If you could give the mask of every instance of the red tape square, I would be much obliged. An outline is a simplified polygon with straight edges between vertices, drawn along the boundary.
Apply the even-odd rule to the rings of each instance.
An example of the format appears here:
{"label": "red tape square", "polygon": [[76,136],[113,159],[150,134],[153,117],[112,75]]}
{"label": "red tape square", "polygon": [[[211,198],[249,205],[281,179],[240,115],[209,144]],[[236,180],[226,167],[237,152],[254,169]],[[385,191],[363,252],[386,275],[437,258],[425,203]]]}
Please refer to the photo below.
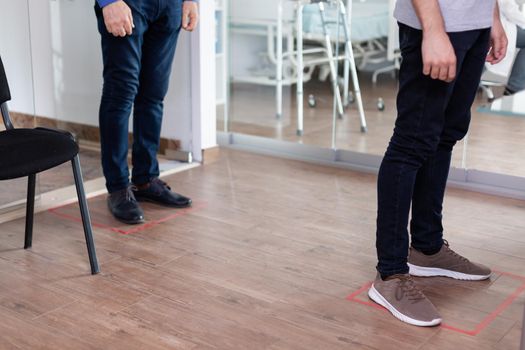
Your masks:
{"label": "red tape square", "polygon": [[[525,291],[525,276],[522,276],[506,272],[498,271],[493,271],[494,273],[498,273],[503,276],[506,276],[519,281],[523,283],[518,287],[494,310],[489,314],[479,323],[478,323],[474,329],[463,329],[443,322],[439,327],[471,336],[476,336],[487,327],[502,313]],[[347,297],[347,300],[388,312],[388,310],[372,301],[367,301],[356,298],[359,296],[370,288],[373,282],[368,282],[359,289]]]}
{"label": "red tape square", "polygon": [[[196,203],[192,207],[181,209],[166,208],[164,207],[157,211],[157,218],[146,222],[144,224],[131,226],[124,224],[120,227],[110,223],[121,224],[113,218],[106,218],[112,216],[106,208],[104,214],[95,211],[91,211],[91,216],[92,226],[99,228],[126,235],[140,232],[170,220],[186,215],[190,213],[207,207],[207,203]],[[74,203],[54,208],[48,209],[48,212],[54,215],[70,221],[81,223],[82,221],[78,208],[78,204]],[[102,221],[105,220],[111,222],[108,224],[97,220],[97,216],[101,216]],[[71,214],[71,207],[75,207],[75,213]],[[164,215],[172,211],[176,210],[176,212],[168,215]],[[93,200],[100,201],[100,198],[95,197]],[[158,213],[163,213],[159,217]]]}

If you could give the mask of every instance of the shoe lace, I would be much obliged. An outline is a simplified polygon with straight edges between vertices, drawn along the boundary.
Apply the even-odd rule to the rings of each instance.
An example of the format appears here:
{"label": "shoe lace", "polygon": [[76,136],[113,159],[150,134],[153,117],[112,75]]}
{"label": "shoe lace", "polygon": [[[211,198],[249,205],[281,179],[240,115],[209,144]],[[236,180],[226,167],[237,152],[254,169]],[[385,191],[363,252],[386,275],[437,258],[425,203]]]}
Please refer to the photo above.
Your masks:
{"label": "shoe lace", "polygon": [[405,295],[408,300],[412,301],[413,304],[421,301],[425,299],[425,297],[421,290],[418,288],[413,280],[410,276],[402,276],[398,276],[400,281],[397,286],[395,295],[397,300],[401,300]]}
{"label": "shoe lace", "polygon": [[461,255],[452,250],[449,246],[449,242],[446,240],[444,240],[444,244],[446,248],[446,252],[451,255],[455,258],[460,260],[461,261],[465,262],[469,262],[469,260]]}
{"label": "shoe lace", "polygon": [[136,199],[133,193],[133,189],[136,189],[136,186],[132,185],[133,186],[128,186],[126,190],[124,191],[123,196],[126,201],[136,202]]}

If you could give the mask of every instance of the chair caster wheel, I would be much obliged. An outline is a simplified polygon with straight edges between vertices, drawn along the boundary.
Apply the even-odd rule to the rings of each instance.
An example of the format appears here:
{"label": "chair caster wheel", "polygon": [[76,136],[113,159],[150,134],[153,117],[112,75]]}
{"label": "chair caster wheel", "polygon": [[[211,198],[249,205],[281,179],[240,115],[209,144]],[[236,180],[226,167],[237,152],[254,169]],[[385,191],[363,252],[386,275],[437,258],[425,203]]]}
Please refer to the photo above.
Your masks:
{"label": "chair caster wheel", "polygon": [[383,99],[382,98],[378,98],[377,105],[378,110],[380,111],[384,111],[385,109],[385,103]]}
{"label": "chair caster wheel", "polygon": [[349,92],[347,101],[345,102],[349,105],[354,103],[355,102],[355,98],[352,92]]}
{"label": "chair caster wheel", "polygon": [[317,104],[316,105],[316,100],[314,95],[310,94],[308,97],[308,104],[310,108],[315,108]]}

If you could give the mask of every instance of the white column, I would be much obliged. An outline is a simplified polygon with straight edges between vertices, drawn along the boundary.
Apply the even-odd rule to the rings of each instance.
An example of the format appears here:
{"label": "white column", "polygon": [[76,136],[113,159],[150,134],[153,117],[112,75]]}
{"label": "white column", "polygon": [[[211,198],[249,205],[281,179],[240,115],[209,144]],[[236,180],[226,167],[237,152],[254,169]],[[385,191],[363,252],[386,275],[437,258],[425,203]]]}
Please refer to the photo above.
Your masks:
{"label": "white column", "polygon": [[191,36],[191,105],[192,135],[191,150],[196,161],[202,161],[202,150],[216,146],[216,101],[215,32],[215,1],[201,1],[199,5],[200,7],[200,19],[199,26]]}

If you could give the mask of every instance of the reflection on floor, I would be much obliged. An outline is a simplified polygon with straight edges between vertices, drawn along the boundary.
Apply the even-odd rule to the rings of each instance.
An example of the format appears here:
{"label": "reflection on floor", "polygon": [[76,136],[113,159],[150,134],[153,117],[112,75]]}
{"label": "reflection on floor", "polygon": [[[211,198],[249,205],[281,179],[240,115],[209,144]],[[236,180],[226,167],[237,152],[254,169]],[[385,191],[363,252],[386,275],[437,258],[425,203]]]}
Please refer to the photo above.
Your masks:
{"label": "reflection on floor", "polygon": [[[473,283],[439,279],[418,280],[453,329],[442,327],[422,329],[401,323],[380,310],[346,299],[374,277],[375,176],[234,151],[223,150],[217,162],[168,177],[174,189],[189,195],[199,204],[191,211],[167,213],[163,209],[150,205],[145,212],[151,225],[139,231],[127,234],[96,226],[95,234],[102,274],[90,277],[81,224],[54,212],[45,212],[36,216],[34,246],[29,252],[20,249],[23,239],[23,219],[1,224],[0,257],[0,347],[30,349],[192,349],[196,350],[297,349],[426,349],[517,349],[519,341],[525,294],[519,290],[525,265],[524,202],[453,190],[447,193],[446,219],[447,237],[455,249],[498,270],[490,281]],[[90,202],[94,215],[104,215],[105,203],[94,198]],[[474,336],[460,331],[475,329],[481,323],[481,330]],[[359,294],[354,297],[367,302],[366,296]],[[161,213],[167,220],[157,220]]]}
{"label": "reflection on floor", "polygon": [[[308,108],[305,102],[304,127],[304,137],[295,136],[297,127],[295,101],[295,88],[286,88],[284,92],[284,114],[281,120],[275,119],[275,88],[244,84],[234,84],[231,91],[230,116],[230,131],[240,133],[268,137],[324,147],[331,147],[332,123],[332,105],[333,99],[329,82],[323,83],[314,80],[305,85],[305,97],[312,93],[317,99],[317,108]],[[525,118],[507,117],[476,113],[476,106],[484,101],[483,96],[479,93],[472,115],[472,122],[466,150],[466,168],[475,169],[525,177]],[[361,133],[356,106],[351,106],[342,120],[337,120],[336,148],[379,155],[383,154],[391,136],[395,119],[395,97],[397,89],[396,81],[388,76],[382,76],[377,87],[371,83],[370,76],[364,73],[361,79],[363,98],[369,131],[366,135]],[[455,148],[453,166],[462,167],[463,151],[464,144],[460,143]],[[377,111],[377,100],[380,96],[385,100],[386,108],[384,112]],[[219,116],[218,129],[223,130],[222,116]]]}

